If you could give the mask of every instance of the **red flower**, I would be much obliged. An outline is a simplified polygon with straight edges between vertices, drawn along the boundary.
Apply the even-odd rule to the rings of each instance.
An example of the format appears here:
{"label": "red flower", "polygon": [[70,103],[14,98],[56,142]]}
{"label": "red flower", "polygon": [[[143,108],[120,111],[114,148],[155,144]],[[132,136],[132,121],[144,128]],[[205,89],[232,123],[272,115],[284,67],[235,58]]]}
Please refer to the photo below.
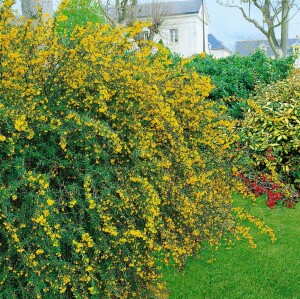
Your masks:
{"label": "red flower", "polygon": [[266,203],[270,208],[274,208],[275,204],[275,201],[273,200],[269,200],[269,198],[266,202]]}

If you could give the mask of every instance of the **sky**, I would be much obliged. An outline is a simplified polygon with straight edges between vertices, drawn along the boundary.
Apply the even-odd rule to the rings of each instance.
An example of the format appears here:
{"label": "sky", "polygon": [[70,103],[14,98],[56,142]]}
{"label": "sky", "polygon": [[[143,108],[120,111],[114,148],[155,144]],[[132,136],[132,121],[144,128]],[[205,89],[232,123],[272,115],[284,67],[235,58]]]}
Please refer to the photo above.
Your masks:
{"label": "sky", "polygon": [[[226,46],[232,50],[234,49],[235,42],[238,40],[250,40],[264,38],[261,32],[252,24],[246,21],[239,10],[235,8],[230,8],[224,7],[218,4],[216,0],[206,0],[205,2],[207,7],[209,16],[210,18],[209,33],[211,33]],[[296,36],[300,36],[300,12],[290,21],[289,28],[289,38],[296,38]],[[257,17],[260,21],[260,15],[256,11],[252,10],[251,13],[251,17]],[[280,38],[280,35],[277,36]]]}
{"label": "sky", "polygon": [[[225,46],[234,51],[235,42],[238,40],[243,40],[264,39],[263,35],[256,27],[245,20],[238,9],[224,7],[217,3],[217,0],[204,0],[208,9],[208,13],[210,18],[209,33],[212,33],[218,40],[222,41]],[[300,36],[300,11],[290,22],[289,29],[289,38],[296,38],[296,36]],[[253,9],[251,12],[251,17],[257,17],[260,21],[259,15]],[[20,0],[17,0],[16,7],[20,9]],[[58,0],[54,0],[54,7],[57,7]],[[166,2],[175,0],[163,0]],[[188,0],[182,0],[185,1],[190,1]],[[145,2],[146,0],[142,0]]]}

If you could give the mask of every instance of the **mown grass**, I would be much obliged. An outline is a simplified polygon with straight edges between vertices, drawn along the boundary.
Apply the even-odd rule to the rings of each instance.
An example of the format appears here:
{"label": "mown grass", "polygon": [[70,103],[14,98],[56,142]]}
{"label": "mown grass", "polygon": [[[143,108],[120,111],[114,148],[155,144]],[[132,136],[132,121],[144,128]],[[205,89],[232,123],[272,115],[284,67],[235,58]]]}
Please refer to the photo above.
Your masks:
{"label": "mown grass", "polygon": [[236,198],[236,204],[245,207],[252,214],[264,220],[266,224],[273,228],[277,237],[277,241],[273,244],[268,237],[260,234],[257,230],[253,229],[253,233],[257,244],[257,249],[251,249],[247,243],[243,241],[236,242],[232,249],[228,250],[225,245],[213,254],[216,259],[213,263],[206,262],[212,257],[208,251],[202,251],[203,259],[198,258],[188,261],[186,267],[183,272],[179,272],[172,267],[168,267],[164,273],[169,289],[169,299],[176,299],[227,298],[232,299],[236,298],[275,299],[280,298],[287,299],[291,298],[296,299],[300,298],[300,204],[294,209],[290,209],[278,207],[273,210],[269,209],[264,203],[264,199],[258,199],[256,207],[249,201],[240,198]]}

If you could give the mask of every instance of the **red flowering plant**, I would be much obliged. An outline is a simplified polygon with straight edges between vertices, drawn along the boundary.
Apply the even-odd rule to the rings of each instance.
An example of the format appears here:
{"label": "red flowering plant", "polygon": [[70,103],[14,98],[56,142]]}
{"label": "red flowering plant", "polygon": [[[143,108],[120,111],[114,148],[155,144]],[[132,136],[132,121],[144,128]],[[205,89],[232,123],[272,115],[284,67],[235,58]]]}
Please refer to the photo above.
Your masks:
{"label": "red flowering plant", "polygon": [[[295,190],[293,187],[284,183],[284,179],[276,179],[277,183],[274,182],[274,177],[270,174],[264,173],[263,170],[257,167],[253,167],[252,172],[242,172],[238,173],[237,177],[245,184],[254,196],[258,197],[259,196],[266,195],[266,205],[273,209],[275,205],[281,205],[290,208],[294,207],[299,200],[300,196],[300,191]],[[266,154],[266,158],[271,161],[275,160],[275,157],[273,153],[272,149],[268,149]],[[239,142],[237,148],[238,152],[243,150],[243,148]]]}
{"label": "red flowering plant", "polygon": [[250,98],[247,103],[249,108],[245,113],[244,118],[239,127],[240,143],[237,147],[238,163],[242,166],[238,169],[246,178],[242,178],[249,188],[256,195],[266,194],[267,198],[267,204],[271,208],[280,203],[288,207],[292,207],[299,201],[300,181],[300,111],[300,72],[296,70],[291,73],[287,79],[265,86],[257,86],[256,95]]}

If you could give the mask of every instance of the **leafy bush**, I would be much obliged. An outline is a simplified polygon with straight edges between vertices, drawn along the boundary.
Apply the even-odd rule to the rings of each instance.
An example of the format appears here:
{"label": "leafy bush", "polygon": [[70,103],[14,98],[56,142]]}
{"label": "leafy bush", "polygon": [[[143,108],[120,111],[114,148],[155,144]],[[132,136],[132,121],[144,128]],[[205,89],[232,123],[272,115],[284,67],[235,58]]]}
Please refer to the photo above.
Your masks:
{"label": "leafy bush", "polygon": [[236,118],[242,118],[243,114],[243,110],[247,107],[246,103],[243,99],[248,99],[250,95],[255,93],[255,86],[258,84],[268,84],[287,77],[287,76],[293,67],[294,59],[292,56],[281,59],[272,59],[265,56],[265,54],[259,51],[252,55],[241,57],[237,55],[233,55],[225,58],[216,59],[211,56],[196,55],[191,60],[188,66],[200,74],[210,76],[212,82],[215,87],[210,94],[210,98],[217,100],[227,98],[227,104],[230,109],[229,111],[232,116]]}
{"label": "leafy bush", "polygon": [[171,68],[167,50],[157,45],[155,55],[151,44],[143,41],[143,48],[130,41],[142,29],[143,25],[123,29],[89,24],[85,27],[76,27],[67,44],[50,21],[16,21],[6,2],[2,8],[0,22],[0,76],[1,80],[0,93],[0,273],[1,297],[9,298],[154,298],[164,286],[160,279],[160,263],[166,263],[171,259],[180,266],[184,264],[186,257],[196,252],[204,241],[215,247],[226,232],[244,236],[252,242],[249,232],[236,222],[231,210],[231,192],[235,182],[226,168],[230,144],[235,142],[234,123],[223,118],[224,108],[206,99],[211,88],[209,79],[185,68],[183,62]]}
{"label": "leafy bush", "polygon": [[244,146],[244,150],[249,154],[257,170],[267,173],[283,182],[286,187],[290,186],[285,195],[288,200],[292,200],[291,196],[298,197],[297,192],[300,188],[300,163],[299,165],[300,157],[300,79],[299,70],[293,73],[286,79],[267,86],[260,86],[257,90],[257,95],[248,101],[249,109],[245,115],[245,119],[242,125],[242,142]]}
{"label": "leafy bush", "polygon": [[94,24],[101,23],[99,24],[105,23],[105,16],[101,12],[100,5],[98,1],[92,0],[66,0],[60,5],[60,9],[56,13],[56,21],[58,24],[57,28],[59,33],[63,32],[69,36],[70,36],[76,26],[86,26],[88,22]]}

